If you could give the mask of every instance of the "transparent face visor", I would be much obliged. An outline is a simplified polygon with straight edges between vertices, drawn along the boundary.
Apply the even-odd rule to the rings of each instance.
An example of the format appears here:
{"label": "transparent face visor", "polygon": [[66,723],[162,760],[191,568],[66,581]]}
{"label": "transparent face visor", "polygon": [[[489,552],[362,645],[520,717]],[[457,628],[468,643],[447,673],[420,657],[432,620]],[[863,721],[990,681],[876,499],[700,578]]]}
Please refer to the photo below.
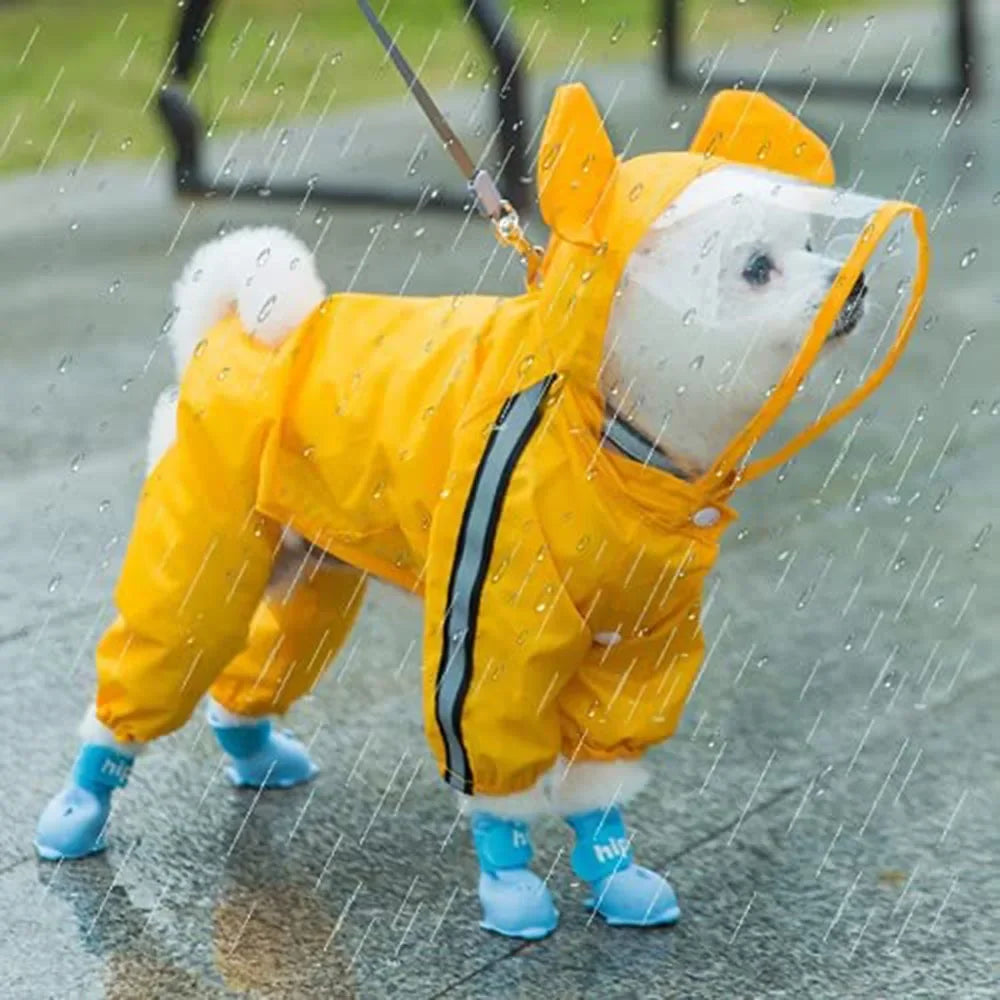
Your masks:
{"label": "transparent face visor", "polygon": [[706,173],[690,184],[650,229],[629,265],[628,280],[663,308],[665,322],[680,322],[702,371],[706,419],[736,420],[740,426],[709,472],[717,479],[735,472],[746,482],[781,464],[859,404],[881,383],[905,346],[922,299],[927,267],[926,235],[922,213],[913,205],[879,200],[841,189],[814,186],[754,168],[727,165]]}

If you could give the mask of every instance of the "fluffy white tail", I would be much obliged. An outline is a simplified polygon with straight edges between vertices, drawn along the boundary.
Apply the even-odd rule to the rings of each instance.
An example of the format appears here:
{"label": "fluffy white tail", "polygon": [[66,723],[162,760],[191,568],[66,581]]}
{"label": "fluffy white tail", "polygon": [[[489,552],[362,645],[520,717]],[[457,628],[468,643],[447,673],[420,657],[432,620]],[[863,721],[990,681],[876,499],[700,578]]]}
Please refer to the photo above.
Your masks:
{"label": "fluffy white tail", "polygon": [[317,273],[313,255],[297,237],[278,227],[257,227],[237,230],[198,249],[174,286],[174,317],[169,336],[179,378],[202,338],[234,307],[246,332],[270,343],[277,343],[304,321],[325,296],[325,288]]}
{"label": "fluffy white tail", "polygon": [[[313,255],[298,238],[277,226],[240,229],[198,248],[173,288],[174,317],[168,335],[179,381],[200,340],[234,307],[246,332],[274,345],[301,324],[325,296],[325,288],[317,273]],[[147,451],[147,475],[175,440],[177,388],[167,388],[158,399],[152,416]]]}

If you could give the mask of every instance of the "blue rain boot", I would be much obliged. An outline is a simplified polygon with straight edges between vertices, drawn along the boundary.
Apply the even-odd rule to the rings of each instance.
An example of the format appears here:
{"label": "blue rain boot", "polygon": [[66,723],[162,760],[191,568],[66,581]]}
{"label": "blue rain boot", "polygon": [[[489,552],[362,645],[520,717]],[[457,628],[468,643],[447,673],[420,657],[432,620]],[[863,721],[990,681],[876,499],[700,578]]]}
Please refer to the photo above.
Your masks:
{"label": "blue rain boot", "polygon": [[576,843],[571,855],[571,864],[575,873],[590,885],[591,897],[585,905],[602,916],[610,926],[655,926],[671,924],[678,920],[680,912],[676,896],[668,882],[660,875],[635,863],[622,815],[616,807],[565,817],[576,834]]}
{"label": "blue rain boot", "polygon": [[102,745],[84,743],[75,761],[69,785],[52,798],[40,816],[36,829],[35,848],[41,859],[56,861],[81,858],[104,850],[106,846],[105,836],[111,809],[111,799],[113,791],[126,785],[134,760],[132,756]]}
{"label": "blue rain boot", "polygon": [[239,724],[232,724],[223,720],[210,709],[208,713],[209,722],[219,745],[230,759],[225,773],[234,786],[241,787],[284,789],[309,781],[318,773],[318,768],[310,758],[307,748],[289,732],[276,730],[268,719]]}
{"label": "blue rain boot", "polygon": [[506,936],[533,940],[544,938],[556,928],[559,915],[547,886],[528,866],[533,854],[528,826],[522,822],[504,819],[483,812],[472,815],[472,834],[481,872],[478,890],[483,916],[479,926]]}

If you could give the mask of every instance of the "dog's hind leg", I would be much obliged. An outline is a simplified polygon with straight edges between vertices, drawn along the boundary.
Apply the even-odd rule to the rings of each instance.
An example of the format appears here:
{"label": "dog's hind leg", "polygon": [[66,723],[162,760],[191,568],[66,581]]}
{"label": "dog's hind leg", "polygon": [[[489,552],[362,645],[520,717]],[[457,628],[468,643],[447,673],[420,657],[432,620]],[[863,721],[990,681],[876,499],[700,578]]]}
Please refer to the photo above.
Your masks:
{"label": "dog's hind leg", "polygon": [[317,559],[303,548],[285,548],[278,558],[270,585],[253,618],[246,647],[229,663],[211,687],[208,718],[219,743],[231,760],[226,773],[234,784],[255,787],[288,787],[310,779],[317,772],[306,747],[289,733],[273,728],[269,716],[284,715],[298,699],[311,691],[347,637],[363,599],[366,578],[359,571],[331,560]]}

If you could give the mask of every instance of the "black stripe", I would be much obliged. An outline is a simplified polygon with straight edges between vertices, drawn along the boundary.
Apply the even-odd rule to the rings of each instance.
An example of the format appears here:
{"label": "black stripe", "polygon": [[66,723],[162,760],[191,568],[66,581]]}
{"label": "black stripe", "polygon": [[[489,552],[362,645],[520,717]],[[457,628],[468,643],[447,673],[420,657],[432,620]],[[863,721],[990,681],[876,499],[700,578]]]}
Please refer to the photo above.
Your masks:
{"label": "black stripe", "polygon": [[[477,622],[484,584],[494,549],[496,533],[510,479],[517,464],[540,421],[542,404],[556,376],[552,374],[528,389],[509,398],[502,407],[493,425],[472,483],[460,526],[448,589],[446,610],[443,624],[442,647],[435,687],[435,716],[445,749],[446,781],[466,794],[473,794],[474,781],[462,735],[462,715],[473,673]],[[510,442],[501,441],[501,435],[507,420],[516,409],[519,399],[538,396],[516,438]],[[452,650],[451,630],[454,626],[455,602],[459,596],[467,601],[466,627],[459,648]],[[462,672],[451,704],[444,707],[448,715],[443,718],[440,694],[446,672],[458,668]],[[471,525],[474,517],[483,515],[483,503],[489,504],[479,550],[466,552]],[[475,560],[475,574],[468,595],[456,595],[456,586],[465,556]],[[502,462],[495,490],[488,500],[478,495],[485,474],[497,461]],[[456,653],[460,658],[459,663],[451,662]]]}

